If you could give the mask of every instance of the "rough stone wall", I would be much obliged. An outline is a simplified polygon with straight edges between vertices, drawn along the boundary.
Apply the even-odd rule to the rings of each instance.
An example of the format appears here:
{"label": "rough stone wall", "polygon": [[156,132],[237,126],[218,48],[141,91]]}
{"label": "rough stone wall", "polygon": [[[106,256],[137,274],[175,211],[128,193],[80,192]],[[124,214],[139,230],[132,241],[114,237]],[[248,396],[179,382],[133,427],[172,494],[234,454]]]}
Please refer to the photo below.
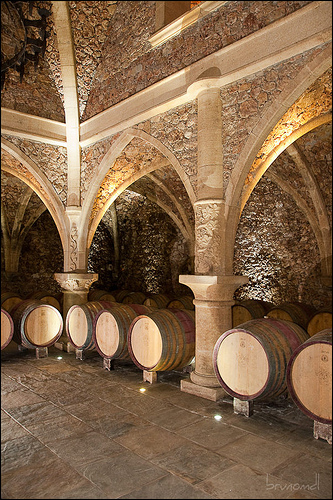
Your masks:
{"label": "rough stone wall", "polygon": [[187,287],[178,283],[179,274],[188,274],[188,252],[183,237],[172,222],[158,206],[150,202],[144,196],[126,190],[116,201],[116,209],[117,213],[120,257],[119,268],[119,275],[115,273],[113,234],[110,224],[110,214],[106,213],[96,231],[90,250],[88,264],[89,272],[99,272],[99,280],[93,286],[103,289],[115,289],[119,288],[137,291],[160,293],[167,293],[181,295],[188,292]]}
{"label": "rough stone wall", "polygon": [[237,231],[234,258],[234,273],[249,276],[249,283],[239,288],[234,295],[236,299],[241,300],[249,298],[265,300],[277,305],[285,301],[292,301],[301,302],[320,308],[331,304],[331,295],[322,286],[320,280],[320,259],[318,247],[312,229],[295,203],[289,195],[281,191],[279,187],[264,176],[253,191],[243,211]]}
{"label": "rough stone wall", "polygon": [[220,49],[237,41],[308,4],[308,1],[273,2],[269,1],[256,2],[248,1],[230,2],[226,5],[202,18],[198,22],[184,30],[181,34],[152,49],[148,40],[155,32],[155,2],[144,1],[140,2],[117,2],[117,8],[110,24],[109,36],[103,47],[100,62],[96,70],[95,77],[83,117],[85,120],[143,89]]}
{"label": "rough stone wall", "polygon": [[26,237],[23,244],[19,264],[19,269],[18,273],[7,275],[4,270],[3,244],[1,244],[2,255],[1,270],[1,287],[3,291],[10,291],[18,293],[24,299],[28,294],[39,291],[46,291],[56,293],[60,292],[61,288],[57,282],[53,279],[53,274],[59,272],[63,272],[63,251],[59,235],[53,220],[49,212],[45,211],[34,224],[31,228]]}

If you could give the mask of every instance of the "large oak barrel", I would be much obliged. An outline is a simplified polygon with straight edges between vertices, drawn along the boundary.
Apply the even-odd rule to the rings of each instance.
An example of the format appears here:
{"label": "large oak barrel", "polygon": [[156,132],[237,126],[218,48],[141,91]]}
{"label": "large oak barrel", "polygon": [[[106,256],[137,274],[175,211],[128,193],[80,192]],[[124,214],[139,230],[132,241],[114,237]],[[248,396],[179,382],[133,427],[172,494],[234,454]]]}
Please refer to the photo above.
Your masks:
{"label": "large oak barrel", "polygon": [[78,305],[74,305],[69,308],[66,318],[66,333],[71,344],[78,350],[95,350],[95,344],[93,336],[94,320],[99,311],[111,308],[116,306],[116,302],[100,301],[90,301],[86,303]]}
{"label": "large oak barrel", "polygon": [[21,302],[23,299],[18,293],[12,292],[2,292],[1,295],[1,307],[7,311],[8,312],[17,304]]}
{"label": "large oak barrel", "polygon": [[232,308],[232,326],[235,327],[250,320],[258,318],[263,318],[267,313],[273,306],[271,303],[260,300],[252,299],[247,299],[242,301],[236,301]]}
{"label": "large oak barrel", "polygon": [[146,298],[146,297],[145,293],[141,292],[131,292],[125,296],[122,300],[122,303],[125,304],[143,304]]}
{"label": "large oak barrel", "polygon": [[128,351],[133,361],[140,369],[148,371],[163,371],[177,369],[181,368],[189,364],[193,360],[195,352],[195,327],[194,312],[185,310],[175,309],[157,309],[148,314],[139,316],[135,318],[130,326],[128,334]]}
{"label": "large oak barrel", "polygon": [[167,305],[171,298],[169,295],[160,293],[148,293],[143,303],[144,305],[148,306],[152,306],[160,309],[168,307],[167,306]]}
{"label": "large oak barrel", "polygon": [[63,319],[59,310],[53,306],[36,299],[25,299],[11,309],[11,314],[14,324],[14,329],[13,340],[18,344],[28,348],[48,347],[54,344],[61,336],[63,328]]}
{"label": "large oak barrel", "polygon": [[316,333],[299,346],[293,353],[288,363],[287,372],[287,384],[289,392],[293,400],[303,413],[316,421],[327,424],[332,424],[332,328]]}
{"label": "large oak barrel", "polygon": [[168,302],[168,303],[166,307],[172,309],[176,308],[177,309],[195,310],[194,309],[193,297],[188,295],[187,295],[172,299]]}
{"label": "large oak barrel", "polygon": [[312,315],[315,311],[315,308],[309,305],[301,303],[293,302],[285,302],[273,307],[267,312],[266,316],[272,318],[280,319],[290,321],[299,325],[306,329],[309,320]]}
{"label": "large oak barrel", "polygon": [[327,308],[322,308],[314,313],[310,318],[307,325],[307,331],[310,336],[312,336],[321,331],[327,329],[332,328],[332,307],[325,307]]}
{"label": "large oak barrel", "polygon": [[62,299],[62,293],[58,294],[55,294],[51,292],[47,291],[39,291],[29,294],[27,298],[40,300],[45,303],[49,304],[55,307],[60,311],[62,311],[61,303]]}
{"label": "large oak barrel", "polygon": [[289,321],[279,320],[272,318],[260,318],[251,320],[225,332],[220,336],[213,349],[213,366],[218,381],[228,394],[240,400],[273,399],[287,391],[286,378],[286,371],[288,362],[293,351],[309,337],[306,331],[300,326]]}
{"label": "large oak barrel", "polygon": [[94,289],[89,291],[89,302],[92,301],[99,301],[104,300],[102,301],[116,302],[115,293],[104,290],[96,289]]}
{"label": "large oak barrel", "polygon": [[127,339],[128,331],[132,321],[140,314],[146,314],[153,310],[154,308],[140,304],[117,304],[117,306],[110,309],[104,309],[98,312],[94,320],[93,331],[93,336],[96,349],[103,358],[108,359],[130,359],[127,343]]}
{"label": "large oak barrel", "polygon": [[14,325],[13,320],[9,312],[2,308],[1,309],[1,350],[5,348],[11,341],[13,337],[14,329]]}

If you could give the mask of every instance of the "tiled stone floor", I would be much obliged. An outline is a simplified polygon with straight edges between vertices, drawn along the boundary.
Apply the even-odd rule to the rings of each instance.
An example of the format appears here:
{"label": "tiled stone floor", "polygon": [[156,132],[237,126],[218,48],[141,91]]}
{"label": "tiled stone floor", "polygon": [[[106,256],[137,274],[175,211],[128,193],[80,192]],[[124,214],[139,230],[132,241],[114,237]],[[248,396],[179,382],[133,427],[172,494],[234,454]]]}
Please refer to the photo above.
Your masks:
{"label": "tiled stone floor", "polygon": [[[190,378],[186,371],[159,372],[157,383],[143,382],[143,374],[133,363],[114,360],[114,370],[103,369],[102,358],[95,352],[88,353],[83,360],[76,359],[75,353],[68,353],[51,346],[47,357],[37,359],[34,350],[18,351],[16,344],[12,343],[1,354],[2,387],[1,398],[1,433],[2,451],[1,498],[6,499],[176,499],[227,499],[268,498],[319,499],[332,498],[332,447],[326,440],[313,438],[313,421],[304,415],[290,399],[282,398],[270,403],[255,402],[253,415],[248,418],[233,412],[232,398],[226,396],[222,401],[214,402],[180,391],[180,380]],[[223,417],[218,421],[214,417],[217,413]]]}

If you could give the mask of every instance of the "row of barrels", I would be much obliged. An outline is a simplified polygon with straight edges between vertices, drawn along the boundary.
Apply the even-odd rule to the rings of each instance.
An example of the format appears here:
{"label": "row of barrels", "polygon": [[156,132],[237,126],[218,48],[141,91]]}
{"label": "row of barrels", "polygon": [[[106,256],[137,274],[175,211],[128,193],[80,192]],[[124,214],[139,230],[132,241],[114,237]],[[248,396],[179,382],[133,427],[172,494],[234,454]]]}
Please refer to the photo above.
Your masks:
{"label": "row of barrels", "polygon": [[90,301],[85,304],[72,306],[67,313],[65,329],[69,340],[76,350],[96,350],[105,360],[122,359],[131,359],[140,369],[150,371],[158,371],[178,369],[190,364],[194,357],[195,349],[195,326],[194,311],[172,308],[161,309],[141,304],[123,304],[110,301]]}
{"label": "row of barrels", "polygon": [[52,346],[60,337],[63,330],[63,318],[61,313],[57,308],[38,299],[24,299],[11,306],[9,313],[5,308],[1,308],[1,350],[5,348],[13,340],[19,345],[31,349]]}
{"label": "row of barrels", "polygon": [[278,305],[273,305],[272,303],[259,300],[250,299],[242,301],[237,301],[232,307],[232,326],[235,327],[250,320],[260,318],[272,318],[290,321],[303,327],[307,332],[311,336],[320,331],[328,328],[332,328],[332,307],[328,306],[323,308],[317,309],[309,305],[297,302],[284,302]]}
{"label": "row of barrels", "polygon": [[310,336],[303,327],[290,321],[273,318],[258,318],[246,322],[223,333],[216,342],[213,352],[213,365],[216,376],[220,384],[229,395],[242,401],[250,401],[262,399],[273,399],[288,392],[296,404],[307,416],[319,422],[327,424],[332,424],[332,328],[325,329]]}

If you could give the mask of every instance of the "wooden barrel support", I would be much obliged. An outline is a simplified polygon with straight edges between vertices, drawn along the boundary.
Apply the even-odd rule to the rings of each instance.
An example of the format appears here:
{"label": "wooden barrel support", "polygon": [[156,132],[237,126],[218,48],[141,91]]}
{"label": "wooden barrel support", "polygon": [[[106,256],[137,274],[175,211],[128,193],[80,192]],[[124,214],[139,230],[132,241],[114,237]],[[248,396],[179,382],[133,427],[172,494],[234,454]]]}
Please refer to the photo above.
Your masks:
{"label": "wooden barrel support", "polygon": [[10,343],[13,337],[14,329],[14,325],[13,320],[9,312],[2,308],[1,309],[1,350],[7,347],[9,343]]}
{"label": "wooden barrel support", "polygon": [[19,345],[32,349],[48,347],[54,344],[61,336],[63,328],[63,319],[59,310],[53,306],[36,299],[25,299],[11,309],[11,314],[14,324],[14,329],[13,340]]}
{"label": "wooden barrel support", "polygon": [[288,321],[271,318],[257,318],[244,323],[222,334],[216,343],[213,350],[213,364],[217,379],[226,392],[230,395],[242,401],[248,401],[256,399],[272,399],[287,392],[286,377],[287,364],[293,351],[302,343],[309,338],[307,332],[300,326]]}
{"label": "wooden barrel support", "polygon": [[181,368],[187,365],[193,360],[195,351],[195,327],[194,312],[177,309],[158,309],[145,315],[141,315],[134,319],[129,329],[128,336],[128,351],[134,363],[141,369],[147,371],[163,371]]}

